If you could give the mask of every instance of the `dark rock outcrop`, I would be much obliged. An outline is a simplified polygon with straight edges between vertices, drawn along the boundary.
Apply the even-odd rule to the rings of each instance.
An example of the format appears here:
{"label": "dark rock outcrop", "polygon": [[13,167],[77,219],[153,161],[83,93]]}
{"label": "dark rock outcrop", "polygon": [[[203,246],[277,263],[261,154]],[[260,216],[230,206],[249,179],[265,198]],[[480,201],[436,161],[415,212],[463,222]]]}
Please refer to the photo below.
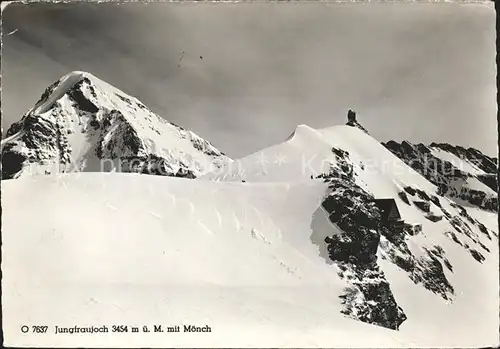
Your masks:
{"label": "dark rock outcrop", "polygon": [[351,263],[339,263],[339,276],[346,278],[351,285],[341,297],[344,308],[341,313],[352,317],[355,313],[355,318],[361,321],[396,330],[398,330],[400,325],[408,318],[403,310],[397,303],[394,297],[384,274],[376,264],[368,265],[359,265]]}
{"label": "dark rock outcrop", "polygon": [[[405,242],[402,242],[398,245],[394,245],[389,241],[385,241],[381,244],[381,248],[392,262],[402,269],[406,271],[410,279],[416,284],[422,284],[428,290],[439,295],[444,299],[451,300],[454,294],[454,289],[446,277],[440,259],[446,265],[450,265],[446,268],[452,269],[450,262],[444,256],[444,251],[440,250],[438,256],[430,250],[426,250],[426,256],[418,258],[413,255]],[[440,248],[436,246],[435,248]]]}
{"label": "dark rock outcrop", "polygon": [[425,214],[425,219],[426,218],[431,221],[433,222],[437,222],[442,220],[443,216],[437,215],[430,213],[426,215]]}
{"label": "dark rock outcrop", "polygon": [[13,145],[12,144],[5,148],[5,152],[2,158],[2,179],[12,179],[15,174],[22,170],[23,165],[28,158],[28,155],[21,152],[18,152],[13,149]]}
{"label": "dark rock outcrop", "polygon": [[[447,277],[448,272],[452,273],[454,268],[439,245],[429,249],[424,248],[425,254],[418,257],[413,254],[407,245],[407,239],[422,230],[421,224],[413,225],[402,222],[403,229],[396,229],[384,222],[380,209],[375,203],[374,197],[356,184],[356,175],[349,166],[342,166],[342,163],[351,164],[348,153],[337,149],[331,149],[337,156],[337,165],[332,167],[330,172],[317,176],[329,184],[330,192],[322,204],[331,222],[341,230],[327,237],[325,241],[330,258],[341,268],[341,276],[348,279],[350,286],[343,297],[344,312],[353,318],[390,328],[397,329],[406,318],[404,312],[398,305],[383,274],[378,268],[377,253],[381,248],[382,258],[390,260],[407,274],[409,279],[446,300],[452,300],[454,296],[454,289]],[[485,250],[486,248],[473,233],[466,221],[472,219],[465,209],[461,210],[459,205],[449,201],[461,211],[461,216],[455,216],[444,209],[440,198],[432,193],[407,185],[398,195],[404,203],[411,205],[413,200],[426,213],[425,217],[433,222],[437,222],[446,218],[457,231],[448,234],[453,240],[466,248],[474,259],[482,261],[484,257],[480,252],[459,240],[459,234],[465,234]],[[434,212],[441,209],[442,215]],[[371,285],[368,289],[363,283]],[[435,205],[431,213],[430,206]]]}
{"label": "dark rock outcrop", "polygon": [[398,195],[402,201],[406,203],[408,205],[410,205],[410,202],[406,193],[407,192],[401,191],[403,192],[399,192]]}
{"label": "dark rock outcrop", "polygon": [[487,174],[481,175],[477,175],[478,180],[479,180],[493,190],[498,193],[498,178],[497,174]]}
{"label": "dark rock outcrop", "polygon": [[[323,201],[322,206],[329,216],[329,220],[340,229],[340,233],[326,237],[325,241],[330,259],[338,265],[341,271],[340,276],[348,281],[349,286],[341,298],[344,306],[343,313],[348,316],[361,321],[397,330],[406,319],[405,313],[398,305],[383,272],[379,268],[377,264],[377,250],[380,242],[381,214],[373,199],[372,195],[366,192],[356,185],[352,171],[352,163],[348,157],[348,153],[337,149],[331,149],[337,156],[337,164],[331,168],[330,173],[320,175],[329,185],[331,192]],[[397,240],[388,230],[384,230],[385,234]]]}
{"label": "dark rock outcrop", "polygon": [[429,202],[425,201],[422,201],[418,200],[420,201],[415,201],[413,202],[418,208],[424,212],[430,212],[430,206]]}

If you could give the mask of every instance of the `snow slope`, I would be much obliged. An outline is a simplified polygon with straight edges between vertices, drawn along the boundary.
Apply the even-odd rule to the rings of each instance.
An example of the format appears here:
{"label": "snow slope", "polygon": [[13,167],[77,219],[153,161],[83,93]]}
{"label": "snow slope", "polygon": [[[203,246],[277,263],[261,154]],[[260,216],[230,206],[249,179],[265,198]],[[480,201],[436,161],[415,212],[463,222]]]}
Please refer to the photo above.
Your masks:
{"label": "snow slope", "polygon": [[[3,200],[3,320],[6,345],[25,346],[114,346],[263,347],[389,347],[414,346],[418,343],[412,336],[351,320],[341,315],[339,297],[346,285],[336,274],[336,266],[325,262],[311,239],[315,232],[312,228],[314,216],[326,191],[326,185],[320,181],[289,183],[228,183],[132,174],[84,173],[20,178],[14,181],[2,181]],[[212,333],[178,333],[71,335],[53,335],[52,326],[72,326],[76,324],[89,325],[153,325],[173,326],[187,324],[212,326]],[[24,324],[47,324],[50,332],[43,336],[23,334],[18,329]]]}
{"label": "snow slope", "polygon": [[20,121],[12,125],[7,132],[6,139],[2,140],[2,178],[7,179],[18,177],[23,174],[35,175],[63,171],[77,171],[96,172],[113,170],[123,172],[142,172],[173,176],[186,176],[195,177],[230,160],[208,142],[195,134],[164,120],[135,98],[128,95],[87,72],[74,71],[66,75],[47,88],[40,100]]}
{"label": "snow slope", "polygon": [[[497,329],[499,325],[498,314],[499,305],[498,288],[498,215],[470,205],[462,206],[462,201],[442,195],[436,186],[377,141],[357,127],[339,126],[317,130],[301,124],[286,141],[228,164],[218,172],[208,174],[200,178],[221,181],[272,182],[305,180],[319,176],[331,185],[331,195],[338,202],[337,207],[347,207],[339,221],[335,221],[325,235],[336,236],[346,234],[343,243],[354,246],[351,239],[358,239],[363,229],[359,224],[353,233],[339,231],[339,225],[347,215],[356,225],[362,212],[356,206],[369,207],[371,198],[394,198],[404,222],[421,225],[422,233],[412,236],[406,234],[389,241],[391,230],[381,233],[377,254],[377,263],[384,273],[396,301],[407,317],[399,329],[402,333],[417,334],[419,341],[418,346],[458,346],[497,345],[499,341]],[[356,192],[343,191],[342,187],[351,188],[358,185],[362,200],[351,198]],[[425,201],[429,206],[429,213],[423,212],[414,201]],[[427,218],[431,214],[438,216],[438,222]],[[350,269],[353,263],[338,261]]]}

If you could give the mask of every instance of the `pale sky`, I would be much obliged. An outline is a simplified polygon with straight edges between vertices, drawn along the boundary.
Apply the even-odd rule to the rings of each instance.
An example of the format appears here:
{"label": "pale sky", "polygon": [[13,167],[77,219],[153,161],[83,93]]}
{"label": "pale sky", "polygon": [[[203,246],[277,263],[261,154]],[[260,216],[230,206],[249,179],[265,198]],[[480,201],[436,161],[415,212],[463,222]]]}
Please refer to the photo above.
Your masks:
{"label": "pale sky", "polygon": [[211,142],[230,157],[237,158],[285,140],[299,123],[319,128],[345,123],[347,110],[351,108],[357,110],[359,122],[379,141],[445,142],[474,147],[497,157],[495,12],[492,6],[443,3],[287,3],[248,3],[66,4],[12,4],[3,11],[2,106],[4,131],[37,101],[47,86],[73,69],[88,71],[142,101],[161,116],[194,132]]}

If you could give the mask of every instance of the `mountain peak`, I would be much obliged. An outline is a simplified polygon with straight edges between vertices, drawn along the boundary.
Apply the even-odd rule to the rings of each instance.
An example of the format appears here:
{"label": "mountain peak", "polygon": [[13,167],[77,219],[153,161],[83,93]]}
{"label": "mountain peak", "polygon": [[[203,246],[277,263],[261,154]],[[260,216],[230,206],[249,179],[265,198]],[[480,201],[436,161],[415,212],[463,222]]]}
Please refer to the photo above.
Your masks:
{"label": "mountain peak", "polygon": [[38,101],[30,112],[33,114],[41,114],[45,112],[50,109],[53,104],[67,93],[83,80],[86,79],[89,83],[91,79],[97,79],[91,74],[86,72],[80,71],[72,71],[59,79],[49,86],[42,95],[39,101]]}
{"label": "mountain peak", "polygon": [[99,172],[104,170],[104,163],[117,171],[161,174],[169,176],[182,176],[195,177],[230,160],[210,143],[197,135],[163,119],[137,99],[129,95],[89,73],[81,71],[72,71],[56,81],[45,90],[40,99],[20,120],[12,125],[7,132],[7,138],[2,141],[2,179],[15,178],[36,164],[37,172],[52,173],[54,165],[90,172]]}

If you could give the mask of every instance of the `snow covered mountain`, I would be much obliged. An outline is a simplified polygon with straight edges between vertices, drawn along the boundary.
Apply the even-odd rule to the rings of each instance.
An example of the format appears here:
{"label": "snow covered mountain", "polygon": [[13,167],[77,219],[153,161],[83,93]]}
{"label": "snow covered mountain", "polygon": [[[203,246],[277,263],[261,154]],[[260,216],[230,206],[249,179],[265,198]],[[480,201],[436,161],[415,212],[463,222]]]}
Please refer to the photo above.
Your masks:
{"label": "snow covered mountain", "polygon": [[[87,336],[26,336],[18,330],[25,323],[46,323],[49,312],[61,327],[82,323],[94,324],[175,325],[211,326],[212,332],[195,336],[185,333],[142,336],[140,346],[235,347],[479,347],[499,345],[498,223],[496,184],[497,161],[475,150],[433,143],[429,146],[377,142],[350,112],[347,124],[319,130],[302,124],[283,142],[240,159],[230,160],[206,141],[158,117],[138,101],[87,73],[73,72],[54,84],[20,122],[13,125],[2,145],[3,176],[17,180],[2,181],[3,289],[5,343],[17,346],[48,345],[78,346],[125,346],[134,341],[134,334]],[[101,173],[103,161],[115,167],[115,173]],[[31,163],[48,175],[31,177]],[[145,176],[141,173],[163,174],[167,176]]]}
{"label": "snow covered mountain", "polygon": [[[344,304],[343,313],[359,320],[410,333],[425,330],[431,338],[449,330],[460,344],[482,336],[498,344],[498,333],[486,323],[498,324],[498,237],[497,214],[486,200],[473,206],[459,196],[452,195],[411,167],[368,134],[357,122],[346,126],[338,126],[317,130],[301,124],[286,141],[228,164],[216,173],[209,173],[201,178],[218,181],[261,182],[301,181],[309,179],[322,179],[329,187],[321,204],[324,220],[317,246],[322,256],[340,268],[339,275],[350,284],[341,297]],[[475,185],[481,185],[488,198],[496,198],[495,192],[478,180]],[[429,345],[442,345],[429,339]],[[479,324],[486,326],[488,330],[478,329]]]}
{"label": "snow covered mountain", "polygon": [[126,94],[89,73],[76,71],[68,74],[49,86],[34,107],[8,129],[6,137],[2,142],[2,179],[10,179],[25,175],[78,171],[93,172],[105,171],[134,172],[193,178],[230,160],[212,145],[192,132],[168,122],[153,112],[137,99]]}

